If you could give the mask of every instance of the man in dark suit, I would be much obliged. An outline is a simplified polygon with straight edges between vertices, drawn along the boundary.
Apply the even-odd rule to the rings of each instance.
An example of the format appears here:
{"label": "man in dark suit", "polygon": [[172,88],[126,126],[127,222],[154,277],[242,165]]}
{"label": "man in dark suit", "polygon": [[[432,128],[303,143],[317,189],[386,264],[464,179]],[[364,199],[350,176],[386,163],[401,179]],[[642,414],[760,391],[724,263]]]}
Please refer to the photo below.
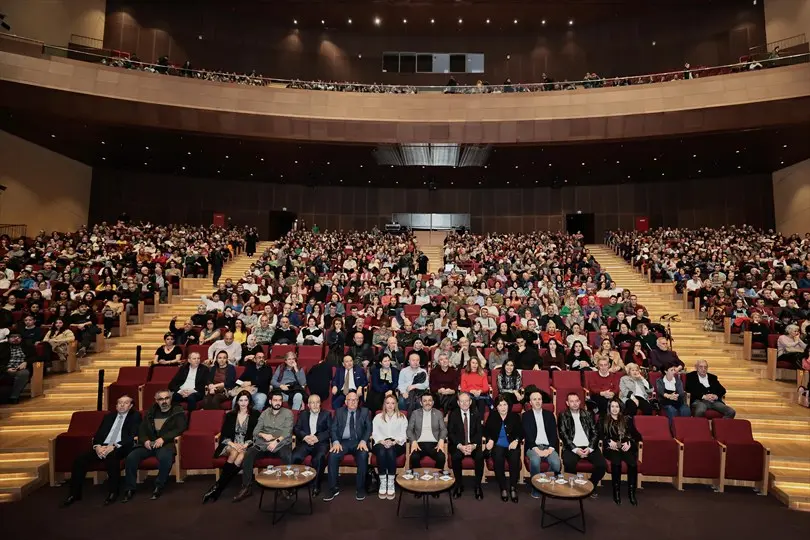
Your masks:
{"label": "man in dark suit", "polygon": [[88,470],[99,461],[104,462],[108,476],[108,495],[103,504],[108,505],[114,502],[118,495],[121,472],[120,463],[131,451],[141,423],[141,416],[139,412],[132,409],[133,400],[130,396],[124,395],[117,400],[115,412],[108,413],[103,419],[93,439],[93,449],[77,457],[73,464],[70,482],[70,493],[62,505],[69,506],[82,499],[82,487]]}
{"label": "man in dark suit", "polygon": [[189,412],[195,411],[197,402],[203,399],[205,394],[205,388],[208,381],[208,367],[201,363],[200,353],[196,352],[191,352],[188,356],[188,361],[178,371],[170,382],[168,386],[172,393],[172,402],[177,403],[185,401]]}
{"label": "man in dark suit", "polygon": [[[553,413],[543,409],[543,398],[541,391],[533,391],[529,397],[533,409],[524,413],[522,419],[525,441],[524,451],[529,463],[531,477],[541,472],[541,466],[543,461],[548,463],[550,471],[556,474],[561,471],[561,464],[558,452],[559,444],[556,421]],[[540,498],[540,492],[532,487],[532,498]]]}
{"label": "man in dark suit", "polygon": [[368,381],[364,370],[360,367],[354,366],[354,359],[349,355],[343,356],[343,367],[337,368],[335,375],[332,380],[332,406],[335,411],[342,407],[349,392],[355,392],[362,401]]}
{"label": "man in dark suit", "polygon": [[308,409],[299,415],[293,431],[297,439],[296,447],[292,455],[292,463],[297,464],[302,463],[307,456],[311,456],[312,467],[316,470],[316,476],[314,484],[313,495],[317,496],[320,492],[320,488],[326,455],[329,450],[329,443],[332,421],[332,417],[328,412],[321,410],[321,398],[316,394],[311,394],[308,400]]}
{"label": "man in dark suit", "polygon": [[345,407],[338,409],[331,427],[331,437],[332,443],[328,459],[328,475],[329,491],[323,500],[332,501],[340,492],[338,484],[338,471],[343,456],[347,454],[353,455],[357,466],[356,479],[356,500],[361,501],[365,499],[365,482],[368,460],[369,445],[372,429],[372,423],[368,409],[359,406],[359,397],[357,392],[352,390],[345,397]]}
{"label": "man in dark suit", "polygon": [[462,460],[466,457],[472,458],[474,462],[475,474],[475,497],[478,501],[483,499],[483,492],[481,487],[484,465],[482,446],[483,433],[481,419],[478,414],[477,408],[471,408],[472,399],[468,393],[463,392],[458,395],[458,407],[449,413],[448,424],[448,440],[455,482],[455,487],[453,493],[453,498],[458,498],[463,494]]}
{"label": "man in dark suit", "polygon": [[732,418],[736,417],[736,411],[731,407],[725,404],[723,400],[726,393],[724,386],[720,383],[717,376],[708,372],[708,364],[705,359],[701,359],[696,362],[696,370],[688,373],[686,379],[685,391],[690,395],[690,406],[695,417],[703,417],[709,409],[714,410],[723,415],[724,418]]}
{"label": "man in dark suit", "polygon": [[[587,409],[581,408],[581,400],[577,392],[570,392],[567,396],[566,403],[568,408],[559,414],[559,436],[562,441],[563,452],[562,457],[566,472],[575,473],[579,460],[588,460],[593,466],[590,478],[595,487],[603,477],[606,471],[606,462],[598,446],[598,430],[593,417]],[[597,498],[595,490],[590,497]]]}

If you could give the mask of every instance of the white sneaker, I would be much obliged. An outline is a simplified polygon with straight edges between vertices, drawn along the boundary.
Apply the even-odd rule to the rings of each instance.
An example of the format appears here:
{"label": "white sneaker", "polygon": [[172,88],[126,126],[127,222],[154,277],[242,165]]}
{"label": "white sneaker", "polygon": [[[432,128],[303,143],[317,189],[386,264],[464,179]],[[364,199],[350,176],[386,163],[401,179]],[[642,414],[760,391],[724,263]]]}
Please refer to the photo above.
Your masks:
{"label": "white sneaker", "polygon": [[395,481],[396,475],[388,475],[388,484],[386,494],[388,500],[393,500],[395,497],[395,488],[396,484]]}
{"label": "white sneaker", "polygon": [[388,487],[388,475],[380,475],[379,489],[378,493],[378,497],[385,500]]}

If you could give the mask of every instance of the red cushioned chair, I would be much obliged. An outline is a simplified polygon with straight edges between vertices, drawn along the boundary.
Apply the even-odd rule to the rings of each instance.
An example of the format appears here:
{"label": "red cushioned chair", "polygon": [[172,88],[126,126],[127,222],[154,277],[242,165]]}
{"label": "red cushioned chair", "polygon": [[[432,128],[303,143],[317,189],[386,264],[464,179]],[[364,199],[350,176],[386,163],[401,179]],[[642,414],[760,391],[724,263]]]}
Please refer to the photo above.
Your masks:
{"label": "red cushioned chair", "polygon": [[[524,389],[533,385],[548,395],[551,401],[543,404],[543,409],[554,412],[554,394],[550,382],[550,375],[548,371],[542,370],[523,370],[521,374],[522,378],[522,384]],[[530,396],[524,396],[527,398]]]}
{"label": "red cushioned chair", "polygon": [[682,491],[684,483],[706,484],[714,486],[718,491],[722,491],[722,479],[724,475],[725,458],[726,448],[721,446],[713,437],[710,428],[708,419],[691,417],[674,417],[673,422],[673,429],[675,438],[680,444],[681,458],[678,479],[678,489]]}
{"label": "red cushioned chair", "polygon": [[673,438],[667,418],[662,416],[634,416],[635,425],[642,437],[642,442],[639,443],[639,488],[642,481],[663,482],[668,482],[677,487],[679,466],[682,456],[679,443]]}
{"label": "red cushioned chair", "polygon": [[276,344],[271,347],[270,352],[270,359],[279,359],[283,360],[287,353],[296,351],[296,345],[288,345]]}
{"label": "red cushioned chair", "polygon": [[[78,456],[91,450],[93,438],[107,411],[77,411],[72,414],[68,430],[49,440],[49,461],[50,483],[52,487],[58,486],[65,474],[71,472],[73,463]],[[106,470],[103,461],[99,460],[90,470],[95,471]]]}
{"label": "red cushioned chair", "polygon": [[[590,386],[592,381],[599,377],[599,373],[596,371],[585,371],[584,374],[584,386],[589,396],[590,392],[587,390]],[[610,374],[610,378],[614,379],[615,384],[617,389],[619,388],[619,382],[621,378],[624,374],[623,372],[616,372]]]}
{"label": "red cushioned chair", "polygon": [[117,400],[124,395],[130,396],[133,400],[133,406],[136,410],[140,410],[140,387],[148,382],[149,367],[142,367],[126,366],[120,368],[117,379],[104,390],[104,397],[107,411],[115,411]]}
{"label": "red cushioned chair", "polygon": [[[142,483],[145,477],[153,473],[156,475],[159,468],[159,463],[156,457],[149,457],[140,462],[138,469],[137,483]],[[182,459],[182,435],[175,438],[176,452],[172,468],[170,472],[170,476],[174,476],[177,482],[182,482],[179,469],[179,464]],[[142,418],[146,418],[147,410],[142,410],[141,413]],[[188,422],[188,412],[186,417]],[[213,448],[210,453],[213,454]]]}
{"label": "red cushioned chair", "polygon": [[211,343],[202,344],[190,345],[186,347],[186,358],[193,352],[199,353],[202,361],[206,360],[208,356],[208,351],[210,347]]}
{"label": "red cushioned chair", "polygon": [[223,421],[225,411],[219,410],[198,410],[191,413],[188,430],[181,437],[184,451],[182,453],[178,469],[178,481],[183,481],[186,475],[207,474],[216,468],[218,473],[219,468],[224,464],[225,458],[216,458],[223,464],[216,464],[213,455],[217,440]]}
{"label": "red cushioned chair", "polygon": [[310,367],[316,365],[324,357],[323,346],[319,345],[304,345],[298,347],[298,362],[300,367],[308,366]]}
{"label": "red cushioned chair", "polygon": [[406,317],[413,318],[418,317],[421,309],[421,306],[410,304],[406,304],[404,307],[404,313]]}
{"label": "red cushioned chair", "polygon": [[757,342],[753,342],[752,332],[747,329],[743,331],[743,359],[749,361],[754,358],[754,353],[756,350],[758,358],[761,351],[767,355],[767,350],[769,347],[776,348],[776,340],[778,336],[774,338],[772,342],[770,338],[771,334],[768,335],[769,340],[767,345]]}
{"label": "red cushioned chair", "polygon": [[151,377],[148,382],[141,387],[140,392],[140,402],[142,410],[148,410],[154,403],[154,396],[158,391],[167,389],[169,383],[179,370],[179,367],[169,366],[167,367],[158,367],[152,368]]}
{"label": "red cushioned chair", "polygon": [[582,374],[578,371],[570,371],[556,370],[551,374],[552,382],[552,386],[555,388],[563,388],[582,387]]}
{"label": "red cushioned chair", "polygon": [[579,395],[581,402],[581,408],[586,408],[585,399],[585,391],[580,385],[579,387],[565,388],[563,387],[555,388],[555,411],[557,415],[568,409],[567,402],[567,398],[568,394],[573,392]]}
{"label": "red cushioned chair", "polygon": [[722,419],[712,420],[712,431],[716,440],[725,450],[725,463],[724,474],[721,484],[721,490],[726,485],[752,487],[762,495],[768,495],[770,451],[753,438],[752,429],[750,421],[741,419]]}

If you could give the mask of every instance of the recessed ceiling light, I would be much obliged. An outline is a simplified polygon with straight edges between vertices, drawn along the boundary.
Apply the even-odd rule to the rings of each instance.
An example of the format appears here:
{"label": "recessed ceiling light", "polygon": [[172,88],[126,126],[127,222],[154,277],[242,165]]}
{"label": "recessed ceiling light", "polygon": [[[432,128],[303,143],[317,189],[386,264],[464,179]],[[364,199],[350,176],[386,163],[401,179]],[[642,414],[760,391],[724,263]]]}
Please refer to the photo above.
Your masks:
{"label": "recessed ceiling light", "polygon": [[101,141],[101,144],[104,145],[106,144],[105,141]]}
{"label": "recessed ceiling light", "polygon": [[784,161],[781,161],[780,164],[784,165]]}
{"label": "recessed ceiling light", "polygon": [[361,163],[360,168],[363,168],[363,166]]}
{"label": "recessed ceiling light", "polygon": [[462,24],[463,23],[463,19],[461,18],[458,19],[458,24]]}
{"label": "recessed ceiling light", "polygon": [[507,186],[509,184],[511,183],[508,181],[506,181]]}
{"label": "recessed ceiling light", "polygon": [[741,169],[741,166],[739,165],[736,167],[739,169]]}
{"label": "recessed ceiling light", "polygon": [[657,42],[656,44],[656,41],[652,41],[652,46],[656,46]]}
{"label": "recessed ceiling light", "polygon": [[198,40],[202,40],[203,39],[203,35],[198,35]]}
{"label": "recessed ceiling light", "polygon": [[514,19],[513,22],[513,24],[518,24],[518,19]]}
{"label": "recessed ceiling light", "polygon": [[620,164],[620,161],[618,160],[615,162],[618,164]]}
{"label": "recessed ceiling light", "polygon": [[696,154],[693,154],[693,158],[696,158],[697,157]]}
{"label": "recessed ceiling light", "polygon": [[407,24],[407,20],[405,17],[402,22],[404,23],[402,24]]}
{"label": "recessed ceiling light", "polygon": [[665,174],[666,173],[662,172],[661,175],[664,176]]}
{"label": "recessed ceiling light", "polygon": [[325,24],[325,20],[322,19],[321,21],[322,25]]}
{"label": "recessed ceiling light", "polygon": [[298,23],[297,19],[293,19],[293,24],[295,25],[299,24]]}
{"label": "recessed ceiling light", "polygon": [[296,164],[298,164],[298,161],[296,160],[293,162]]}
{"label": "recessed ceiling light", "polygon": [[572,26],[574,24],[574,20],[572,19],[571,18],[568,22],[569,26]]}
{"label": "recessed ceiling light", "polygon": [[486,20],[486,24],[490,24],[490,20],[488,17]]}
{"label": "recessed ceiling light", "polygon": [[184,170],[187,168],[184,166],[182,166],[181,169]]}
{"label": "recessed ceiling light", "polygon": [[374,20],[374,24],[379,26],[381,24],[381,20],[380,17],[375,17]]}
{"label": "recessed ceiling light", "polygon": [[341,179],[338,181],[342,183],[343,181],[343,179]]}
{"label": "recessed ceiling light", "polygon": [[51,137],[54,138],[56,137],[55,134],[52,134]]}
{"label": "recessed ceiling light", "polygon": [[328,160],[326,164],[329,165],[332,163],[329,161]]}
{"label": "recessed ceiling light", "polygon": [[220,173],[222,171],[218,170],[217,169],[217,173]]}
{"label": "recessed ceiling light", "polygon": [[227,159],[229,159],[229,156],[227,155],[224,157]]}
{"label": "recessed ceiling light", "polygon": [[262,158],[259,160],[263,162],[264,160],[264,158]]}
{"label": "recessed ceiling light", "polygon": [[106,157],[102,157],[102,160],[106,161]]}
{"label": "recessed ceiling light", "polygon": [[546,24],[546,20],[544,18],[541,22],[542,25],[545,25]]}
{"label": "recessed ceiling light", "polygon": [[368,182],[370,185],[371,181],[371,180],[369,180]]}
{"label": "recessed ceiling light", "polygon": [[738,154],[741,152],[738,150],[737,149],[735,153]]}
{"label": "recessed ceiling light", "polygon": [[702,173],[702,170],[698,170],[698,173]]}
{"label": "recessed ceiling light", "polygon": [[517,165],[515,165],[515,169],[518,169],[520,167]]}
{"label": "recessed ceiling light", "polygon": [[479,181],[478,184],[481,185],[482,183],[483,182]]}
{"label": "recessed ceiling light", "polygon": [[786,143],[784,146],[783,144],[783,148],[788,148],[788,146]]}
{"label": "recessed ceiling light", "polygon": [[144,162],[145,167],[147,165],[149,164],[146,162]]}
{"label": "recessed ceiling light", "polygon": [[358,59],[362,59],[362,54],[358,53]]}
{"label": "recessed ceiling light", "polygon": [[149,150],[149,147],[147,146],[146,145],[145,150]]}
{"label": "recessed ceiling light", "polygon": [[253,177],[254,176],[253,173],[250,173],[250,176]]}
{"label": "recessed ceiling light", "polygon": [[348,20],[348,24],[352,24],[352,20],[350,17]]}
{"label": "recessed ceiling light", "polygon": [[585,166],[585,162],[582,162],[581,165],[584,166]]}
{"label": "recessed ceiling light", "polygon": [[190,155],[191,155],[191,151],[188,151],[187,154]]}
{"label": "recessed ceiling light", "polygon": [[657,161],[657,157],[654,157],[653,160],[656,161]]}
{"label": "recessed ceiling light", "polygon": [[435,19],[431,18],[430,21],[431,24],[434,24],[435,23]]}

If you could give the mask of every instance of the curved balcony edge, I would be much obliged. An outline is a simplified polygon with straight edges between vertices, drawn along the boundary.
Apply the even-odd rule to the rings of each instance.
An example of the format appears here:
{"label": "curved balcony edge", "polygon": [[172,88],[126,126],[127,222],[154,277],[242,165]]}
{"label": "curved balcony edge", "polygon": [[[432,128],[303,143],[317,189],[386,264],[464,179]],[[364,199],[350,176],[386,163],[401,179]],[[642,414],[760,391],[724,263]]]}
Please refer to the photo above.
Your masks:
{"label": "curved balcony edge", "polygon": [[107,123],[245,137],[343,143],[429,143],[526,144],[629,139],[644,137],[682,135],[794,124],[810,121],[810,63],[694,80],[639,86],[521,94],[441,95],[360,94],[235,85],[194,80],[116,68],[53,57],[32,57],[0,51],[0,96],[5,106]]}

